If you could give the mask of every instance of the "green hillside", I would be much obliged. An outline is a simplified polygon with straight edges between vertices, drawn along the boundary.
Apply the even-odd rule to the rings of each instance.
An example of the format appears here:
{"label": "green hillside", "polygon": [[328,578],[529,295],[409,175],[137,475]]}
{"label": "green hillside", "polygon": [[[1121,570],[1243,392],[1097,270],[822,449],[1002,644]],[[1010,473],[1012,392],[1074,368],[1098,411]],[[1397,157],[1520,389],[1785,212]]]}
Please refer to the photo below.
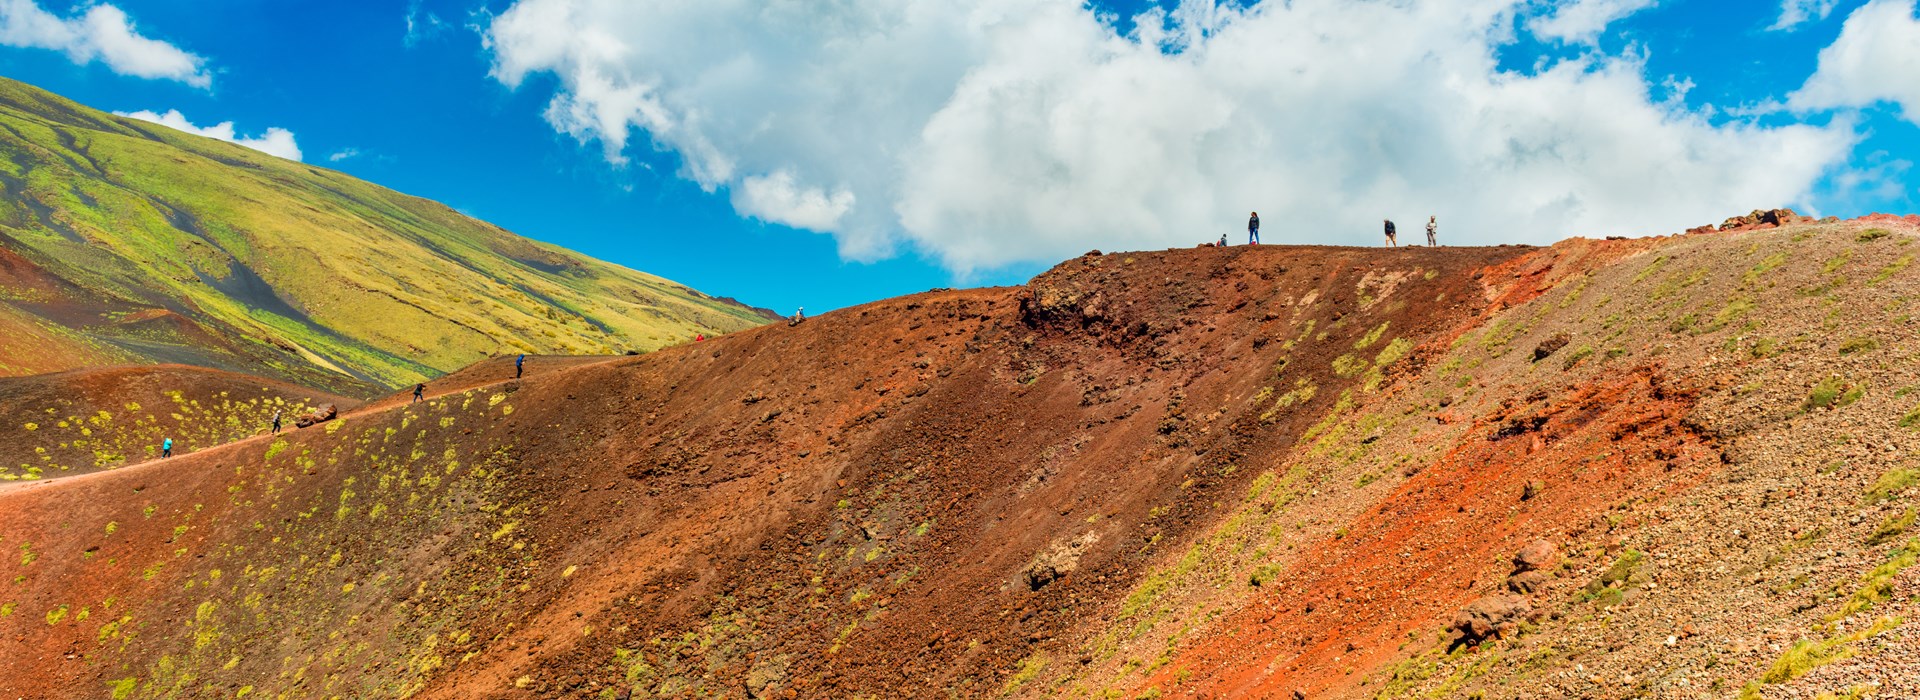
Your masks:
{"label": "green hillside", "polygon": [[655,349],[705,333],[729,332],[766,322],[764,313],[684,286],[515,235],[440,204],[388,190],[330,170],[272,157],[247,148],[93,110],[28,85],[0,77],[0,377],[117,363],[178,362],[265,374],[344,393],[362,394],[440,374],[496,353],[593,354]]}

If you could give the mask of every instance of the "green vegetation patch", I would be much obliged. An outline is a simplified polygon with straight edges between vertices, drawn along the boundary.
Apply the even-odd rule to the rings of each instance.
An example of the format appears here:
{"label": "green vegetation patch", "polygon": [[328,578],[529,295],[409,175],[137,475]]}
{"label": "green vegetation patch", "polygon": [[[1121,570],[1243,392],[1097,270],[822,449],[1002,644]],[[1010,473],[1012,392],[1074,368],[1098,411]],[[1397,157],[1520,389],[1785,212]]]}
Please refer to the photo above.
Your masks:
{"label": "green vegetation patch", "polygon": [[1636,576],[1644,561],[1644,555],[1636,550],[1628,549],[1611,566],[1598,577],[1587,585],[1577,597],[1582,602],[1592,602],[1601,608],[1611,607],[1618,604],[1624,600],[1625,591],[1639,582]]}
{"label": "green vegetation patch", "polygon": [[1854,403],[1864,396],[1866,388],[1864,383],[1853,383],[1838,375],[1831,375],[1816,385],[1802,405],[1803,411],[1842,407]]}
{"label": "green vegetation patch", "polygon": [[1876,546],[1892,541],[1911,528],[1920,512],[1914,508],[1909,508],[1903,513],[1890,515],[1866,540],[1867,544]]}
{"label": "green vegetation patch", "polygon": [[1390,322],[1382,322],[1380,325],[1374,328],[1354,344],[1355,350],[1364,350],[1376,343],[1380,340],[1389,328]]}
{"label": "green vegetation patch", "polygon": [[1755,283],[1764,275],[1783,266],[1791,258],[1787,252],[1781,251],[1767,257],[1744,274],[1742,280],[1744,285],[1751,285]]}
{"label": "green vegetation patch", "polygon": [[1889,230],[1878,228],[1870,228],[1859,233],[1856,238],[1856,242],[1865,243],[1870,242],[1886,238],[1892,235]]}
{"label": "green vegetation patch", "polygon": [[1842,605],[1840,609],[1826,617],[1826,622],[1833,622],[1870,609],[1886,600],[1892,594],[1894,578],[1902,571],[1920,560],[1920,539],[1913,539],[1891,553],[1886,561],[1862,577],[1858,587]]}
{"label": "green vegetation patch", "polygon": [[1867,285],[1876,285],[1889,279],[1910,266],[1914,258],[1913,254],[1908,254],[1880,269],[1874,277],[1868,280]]}
{"label": "green vegetation patch", "polygon": [[1866,499],[1869,504],[1889,500],[1902,491],[1915,484],[1920,482],[1920,469],[1896,468],[1882,475],[1866,492]]}
{"label": "green vegetation patch", "polygon": [[1817,640],[1800,640],[1784,652],[1761,678],[1759,682],[1771,685],[1782,684],[1798,678],[1813,670],[1857,654],[1856,644],[1884,633],[1898,626],[1901,622],[1901,618],[1883,618],[1870,627],[1845,635]]}
{"label": "green vegetation patch", "polygon": [[1839,354],[1843,356],[1870,351],[1875,349],[1879,346],[1874,339],[1866,337],[1857,337],[1849,339],[1842,344],[1839,349]]}

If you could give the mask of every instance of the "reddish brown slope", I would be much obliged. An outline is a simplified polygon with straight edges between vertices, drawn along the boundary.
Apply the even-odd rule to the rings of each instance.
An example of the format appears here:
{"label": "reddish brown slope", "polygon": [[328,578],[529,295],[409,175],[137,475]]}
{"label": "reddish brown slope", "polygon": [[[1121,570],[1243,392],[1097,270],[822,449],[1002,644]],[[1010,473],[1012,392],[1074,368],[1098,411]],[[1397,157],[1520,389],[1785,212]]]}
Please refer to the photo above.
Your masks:
{"label": "reddish brown slope", "polygon": [[[1374,250],[1273,247],[1090,256],[1067,262],[1022,288],[925,293],[625,359],[532,362],[522,381],[498,358],[437,385],[426,404],[392,396],[326,427],[0,495],[0,575],[0,656],[30,663],[34,674],[0,674],[0,692],[32,697],[272,695],[278,697],[984,697],[1003,696],[1619,697],[1727,695],[1750,681],[1761,698],[1808,697],[1867,684],[1910,695],[1920,662],[1908,624],[1920,543],[1908,541],[1920,446],[1911,225],[1882,222],[1629,241],[1570,241],[1548,248]],[[1513,550],[1540,537],[1568,554],[1527,599],[1543,615],[1521,634],[1448,653],[1442,629],[1464,603],[1502,590]],[[1772,671],[1800,643],[1844,651],[1815,667]]]}
{"label": "reddish brown slope", "polygon": [[[991,694],[1019,661],[1103,610],[1169,548],[1215,517],[1215,505],[1286,449],[1349,389],[1403,369],[1393,358],[1483,312],[1490,288],[1473,274],[1526,249],[1362,250],[1270,247],[1096,256],[1068,262],[1022,289],[927,293],[633,358],[588,365],[433,402],[348,418],[343,426],[176,460],[160,472],[109,474],[67,488],[1,495],[0,533],[38,553],[6,600],[17,604],[0,652],[45,663],[48,672],[14,680],[0,692],[92,694],[105,683],[130,679],[143,695],[179,688],[388,695],[413,686],[435,697],[576,696],[614,688],[791,691],[804,696]],[[1282,368],[1317,385],[1294,410],[1255,409],[1250,402]],[[103,633],[105,600],[126,622]]]}

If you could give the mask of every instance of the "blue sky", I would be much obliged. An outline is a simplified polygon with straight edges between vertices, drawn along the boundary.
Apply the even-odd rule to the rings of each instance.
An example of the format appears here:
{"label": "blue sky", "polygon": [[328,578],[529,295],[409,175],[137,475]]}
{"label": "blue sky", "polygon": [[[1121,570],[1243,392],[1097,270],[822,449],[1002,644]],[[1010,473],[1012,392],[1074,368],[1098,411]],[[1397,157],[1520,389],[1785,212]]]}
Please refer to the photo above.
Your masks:
{"label": "blue sky", "polygon": [[[1839,216],[1920,210],[1911,160],[1920,149],[1920,71],[1920,56],[1861,26],[1849,43],[1879,72],[1834,65],[1819,90],[1804,88],[1865,0],[1564,0],[1432,0],[1412,7],[1299,0],[1289,7],[1103,1],[1089,11],[1057,0],[997,0],[984,4],[1033,18],[983,31],[936,12],[769,19],[774,4],[713,0],[710,11],[658,12],[641,3],[547,0],[308,3],[249,0],[112,0],[138,35],[191,55],[195,67],[173,70],[18,38],[0,42],[0,72],[112,112],[176,110],[198,126],[230,121],[242,137],[278,128],[292,132],[304,160],[449,205],[522,234],[777,310],[823,310],[940,286],[1020,283],[1057,259],[1088,249],[1187,245],[1242,231],[1246,209],[1265,208],[1269,241],[1373,244],[1375,221],[1443,211],[1443,230],[1462,243],[1547,242],[1570,235],[1669,233],[1758,206],[1791,205]],[[0,18],[30,5],[57,19],[78,18],[101,3],[0,0]],[[1913,20],[1911,2],[1878,0],[1882,16]],[[1795,5],[1806,19],[1777,27]]]}

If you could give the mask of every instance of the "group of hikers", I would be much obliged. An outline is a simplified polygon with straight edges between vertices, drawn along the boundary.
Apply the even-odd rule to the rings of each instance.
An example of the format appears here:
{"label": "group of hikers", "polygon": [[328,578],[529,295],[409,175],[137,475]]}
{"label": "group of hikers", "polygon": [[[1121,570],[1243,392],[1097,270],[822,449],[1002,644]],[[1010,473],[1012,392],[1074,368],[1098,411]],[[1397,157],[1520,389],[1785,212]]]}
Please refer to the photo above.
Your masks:
{"label": "group of hikers", "polygon": [[[1252,212],[1248,221],[1248,245],[1256,245],[1260,243],[1259,237],[1260,221],[1258,212]],[[1385,240],[1385,247],[1398,247],[1395,223],[1389,219],[1383,219]],[[1430,216],[1426,226],[1427,246],[1437,246],[1437,216]],[[1219,240],[1215,245],[1219,247],[1228,247],[1228,242],[1226,234],[1222,234]]]}
{"label": "group of hikers", "polygon": [[[279,434],[283,428],[284,409],[275,408],[270,420],[270,434]],[[173,441],[172,437],[164,437],[160,445],[161,457],[169,459],[172,455]],[[424,400],[425,383],[417,383],[413,388],[411,403],[418,403]],[[523,377],[526,356],[523,352],[517,356],[514,363],[516,379]]]}

